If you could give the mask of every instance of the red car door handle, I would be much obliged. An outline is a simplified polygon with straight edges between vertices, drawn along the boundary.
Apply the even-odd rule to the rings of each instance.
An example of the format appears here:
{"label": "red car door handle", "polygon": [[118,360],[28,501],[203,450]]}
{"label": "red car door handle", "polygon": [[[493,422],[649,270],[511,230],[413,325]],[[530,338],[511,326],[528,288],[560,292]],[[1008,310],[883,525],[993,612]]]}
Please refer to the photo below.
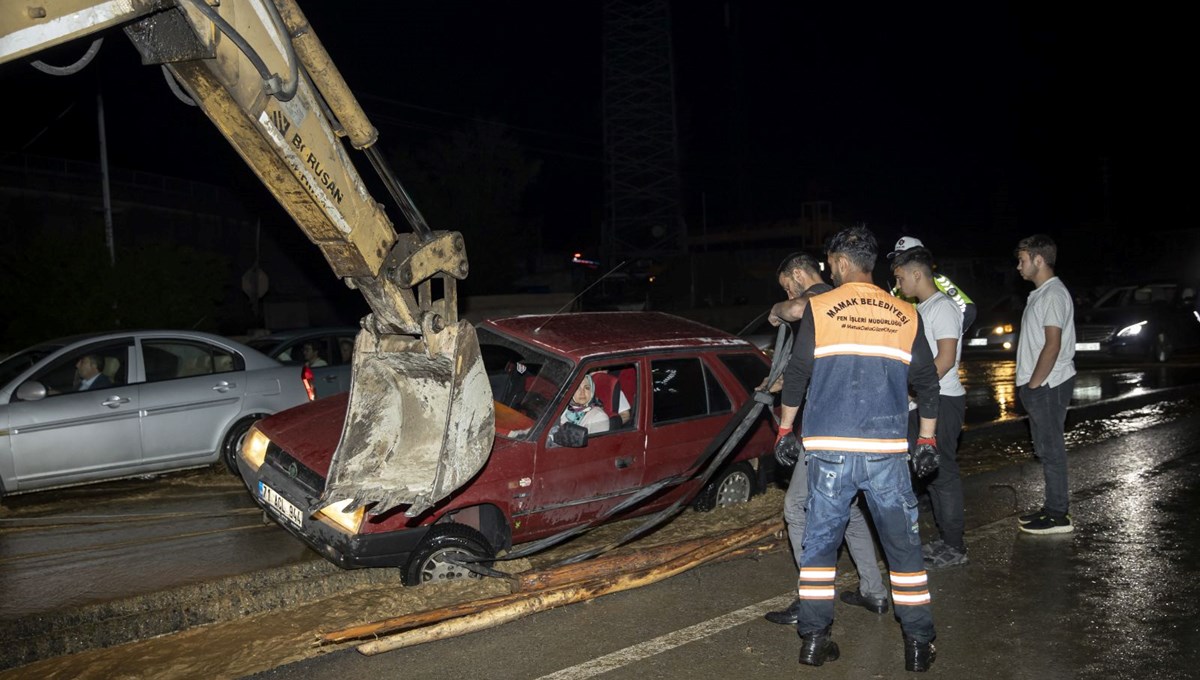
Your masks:
{"label": "red car door handle", "polygon": [[633,462],[633,458],[619,458],[615,460],[615,464],[616,468],[620,469],[624,469],[630,467]]}

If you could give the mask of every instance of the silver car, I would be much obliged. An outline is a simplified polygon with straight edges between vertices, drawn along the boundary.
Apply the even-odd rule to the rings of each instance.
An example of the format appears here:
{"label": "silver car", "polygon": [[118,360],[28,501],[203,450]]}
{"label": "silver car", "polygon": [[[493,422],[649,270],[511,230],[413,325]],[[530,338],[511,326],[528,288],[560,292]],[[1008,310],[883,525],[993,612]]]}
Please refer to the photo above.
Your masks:
{"label": "silver car", "polygon": [[309,400],[298,368],[282,364],[244,345],[213,334],[187,331],[140,331],[77,336],[35,345],[0,361],[0,494],[10,494],[211,464],[221,460],[236,471],[235,453],[253,421]]}

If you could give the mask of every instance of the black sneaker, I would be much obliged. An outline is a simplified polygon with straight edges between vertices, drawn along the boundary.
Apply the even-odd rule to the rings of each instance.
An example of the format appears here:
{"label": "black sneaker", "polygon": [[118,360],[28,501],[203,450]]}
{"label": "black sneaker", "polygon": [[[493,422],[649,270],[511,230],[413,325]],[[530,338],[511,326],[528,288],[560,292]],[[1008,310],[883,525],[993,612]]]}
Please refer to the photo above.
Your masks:
{"label": "black sneaker", "polygon": [[924,563],[927,569],[933,570],[957,566],[962,566],[968,564],[969,562],[966,552],[948,544],[946,544],[944,549],[930,557],[924,558]]}
{"label": "black sneaker", "polygon": [[1072,533],[1074,528],[1069,514],[1060,516],[1044,513],[1028,523],[1020,525],[1020,530],[1027,533],[1036,534],[1049,534]]}
{"label": "black sneaker", "polygon": [[921,546],[922,556],[926,559],[930,559],[946,549],[947,545],[944,540],[939,538]]}
{"label": "black sneaker", "polygon": [[1029,523],[1037,519],[1047,512],[1044,507],[1030,513],[1018,517],[1019,524],[1024,525]]}

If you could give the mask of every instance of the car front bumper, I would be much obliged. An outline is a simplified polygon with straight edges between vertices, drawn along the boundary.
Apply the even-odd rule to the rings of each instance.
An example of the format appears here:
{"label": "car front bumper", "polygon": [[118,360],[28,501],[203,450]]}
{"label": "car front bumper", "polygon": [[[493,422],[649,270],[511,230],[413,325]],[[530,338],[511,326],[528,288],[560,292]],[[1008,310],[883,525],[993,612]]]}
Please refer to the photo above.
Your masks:
{"label": "car front bumper", "polygon": [[[352,534],[316,513],[319,494],[307,489],[292,476],[268,462],[255,471],[239,455],[238,464],[240,473],[254,499],[275,522],[333,563],[345,569],[376,567],[404,567],[429,527],[420,527],[375,534]],[[284,511],[269,502],[264,496],[263,488],[264,484],[293,506],[300,509],[299,525]]]}

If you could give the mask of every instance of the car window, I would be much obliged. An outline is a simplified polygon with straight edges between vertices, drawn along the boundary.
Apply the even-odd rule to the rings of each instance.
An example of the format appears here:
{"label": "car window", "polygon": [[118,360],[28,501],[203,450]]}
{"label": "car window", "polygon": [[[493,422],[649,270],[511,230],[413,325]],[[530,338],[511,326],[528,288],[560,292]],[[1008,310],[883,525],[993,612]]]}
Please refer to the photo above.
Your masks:
{"label": "car window", "polygon": [[651,368],[653,383],[653,423],[658,424],[729,411],[731,407],[729,398],[715,378],[702,363],[698,357],[678,359],[661,359],[652,361]]}
{"label": "car window", "polygon": [[244,360],[238,355],[216,346],[201,342],[172,339],[142,340],[142,350],[146,382],[153,382],[228,372],[236,370],[244,370]]}
{"label": "car window", "polygon": [[355,339],[355,335],[341,335],[333,338],[332,347],[337,348],[331,351],[332,357],[331,364],[343,365],[352,363]]}
{"label": "car window", "polygon": [[488,376],[496,406],[496,431],[498,436],[513,438],[527,436],[549,413],[572,370],[572,364],[484,329],[479,329],[478,334],[484,366]]}
{"label": "car window", "polygon": [[726,366],[748,393],[752,393],[763,381],[769,373],[769,367],[759,356],[745,353],[725,354],[719,355],[720,361]]}
{"label": "car window", "polygon": [[32,379],[40,382],[47,388],[47,397],[80,391],[127,384],[129,349],[133,343],[132,339],[120,340],[93,344],[70,351],[34,375]]}
{"label": "car window", "polygon": [[631,429],[636,426],[638,407],[638,374],[637,365],[632,363],[605,365],[601,367],[590,366],[585,370],[592,378],[595,389],[594,397],[611,421],[610,431]]}

